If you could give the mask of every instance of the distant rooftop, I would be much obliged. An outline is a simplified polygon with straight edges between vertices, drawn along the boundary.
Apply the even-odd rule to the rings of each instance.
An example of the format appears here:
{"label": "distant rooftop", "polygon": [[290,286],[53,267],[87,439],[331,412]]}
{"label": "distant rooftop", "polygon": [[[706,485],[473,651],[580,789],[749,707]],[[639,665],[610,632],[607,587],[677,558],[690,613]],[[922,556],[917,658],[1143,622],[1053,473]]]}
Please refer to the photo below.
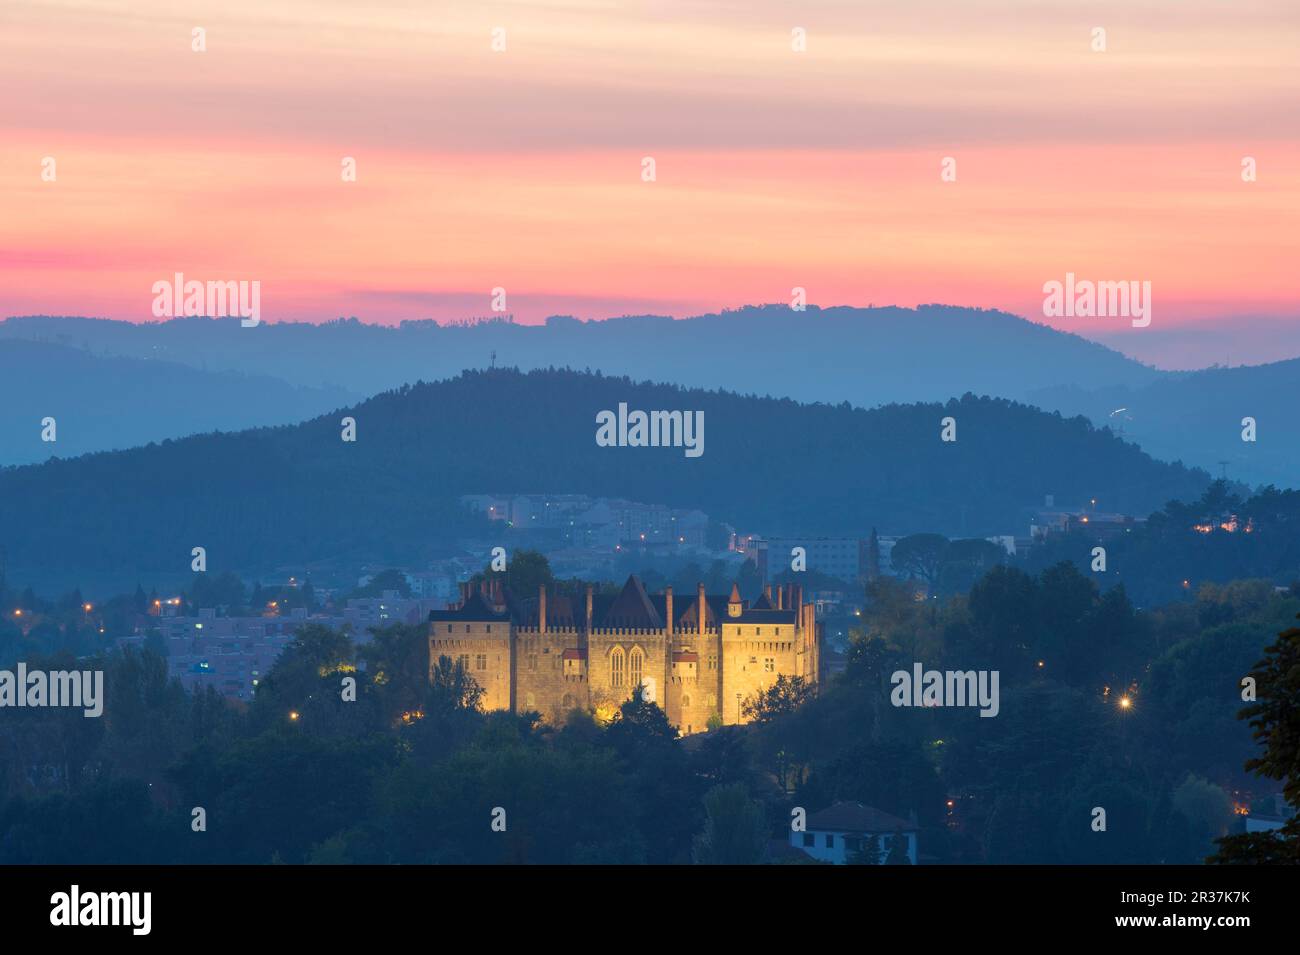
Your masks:
{"label": "distant rooftop", "polygon": [[916,831],[917,826],[909,821],[857,802],[839,802],[808,817],[807,830],[873,834]]}

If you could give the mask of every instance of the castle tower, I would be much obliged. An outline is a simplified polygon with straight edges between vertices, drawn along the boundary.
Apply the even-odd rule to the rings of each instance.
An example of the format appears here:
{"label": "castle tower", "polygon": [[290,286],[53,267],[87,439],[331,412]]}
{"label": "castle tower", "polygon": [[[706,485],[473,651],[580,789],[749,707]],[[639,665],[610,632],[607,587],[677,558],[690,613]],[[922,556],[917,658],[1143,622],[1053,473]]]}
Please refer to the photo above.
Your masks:
{"label": "castle tower", "polygon": [[733,619],[741,616],[743,605],[738,585],[734,582],[728,603],[728,617]]}

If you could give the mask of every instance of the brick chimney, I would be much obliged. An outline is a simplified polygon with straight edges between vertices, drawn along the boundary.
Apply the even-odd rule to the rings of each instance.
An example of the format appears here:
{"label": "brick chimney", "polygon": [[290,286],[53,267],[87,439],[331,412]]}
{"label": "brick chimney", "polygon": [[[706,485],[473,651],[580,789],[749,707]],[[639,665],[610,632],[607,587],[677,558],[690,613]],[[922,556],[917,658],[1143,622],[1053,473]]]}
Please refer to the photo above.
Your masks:
{"label": "brick chimney", "polygon": [[764,585],[763,593],[769,604],[772,604],[773,598],[772,588],[771,584]]}
{"label": "brick chimney", "polygon": [[545,584],[539,584],[539,598],[538,621],[539,631],[545,632],[547,620],[547,597]]}
{"label": "brick chimney", "polygon": [[586,587],[586,629],[589,635],[591,633],[593,621],[593,585],[589,584]]}
{"label": "brick chimney", "polygon": [[666,635],[670,642],[673,635],[674,625],[674,613],[673,590],[671,585],[667,585],[665,589],[666,617]]}
{"label": "brick chimney", "polygon": [[705,586],[703,582],[698,582],[698,633],[702,638],[705,634],[706,622],[706,599]]}

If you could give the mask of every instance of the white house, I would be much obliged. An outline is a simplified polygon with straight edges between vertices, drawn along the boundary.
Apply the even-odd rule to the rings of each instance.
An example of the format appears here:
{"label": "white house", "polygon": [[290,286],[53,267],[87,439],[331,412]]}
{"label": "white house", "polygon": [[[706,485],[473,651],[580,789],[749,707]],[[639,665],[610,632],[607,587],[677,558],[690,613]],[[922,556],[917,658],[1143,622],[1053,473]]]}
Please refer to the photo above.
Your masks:
{"label": "white house", "polygon": [[841,802],[808,817],[805,832],[791,831],[790,844],[815,859],[836,864],[845,864],[853,854],[874,838],[879,849],[881,864],[885,860],[895,838],[905,839],[907,858],[912,865],[917,864],[917,827],[915,823],[855,802]]}

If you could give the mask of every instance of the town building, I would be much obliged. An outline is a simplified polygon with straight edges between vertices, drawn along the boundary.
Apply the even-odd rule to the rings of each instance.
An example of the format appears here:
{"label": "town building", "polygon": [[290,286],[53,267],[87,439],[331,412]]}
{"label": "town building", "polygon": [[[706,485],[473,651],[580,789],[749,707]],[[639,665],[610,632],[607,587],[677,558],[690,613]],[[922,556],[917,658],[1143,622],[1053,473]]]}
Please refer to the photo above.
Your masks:
{"label": "town building", "polygon": [[166,653],[169,676],[178,679],[191,692],[211,686],[227,699],[247,701],[251,700],[261,679],[268,673],[299,628],[307,624],[315,624],[339,630],[354,630],[352,624],[345,618],[334,616],[309,616],[304,608],[298,608],[285,615],[237,616],[217,616],[215,609],[201,609],[196,616],[170,615],[142,617],[133,634],[116,641],[123,646],[142,646],[151,637],[161,641]]}
{"label": "town building", "polygon": [[446,606],[444,601],[403,597],[395,591],[386,591],[381,597],[348,599],[342,613],[309,615],[305,608],[296,608],[286,613],[272,611],[254,616],[221,616],[212,608],[199,609],[194,616],[177,614],[179,602],[158,601],[159,613],[140,616],[133,633],[118,640],[119,645],[141,646],[151,638],[160,642],[166,653],[169,674],[191,691],[211,687],[230,700],[251,701],[257,687],[302,626],[312,624],[348,633],[358,642],[369,640],[369,630],[398,624],[422,625],[433,608]]}
{"label": "town building", "polygon": [[911,864],[917,864],[917,826],[914,820],[906,820],[856,802],[841,802],[808,816],[805,831],[791,831],[789,844],[817,860],[837,864],[846,864],[857,853],[871,846],[879,852],[878,864],[886,860],[895,838],[906,840],[906,855]]}
{"label": "town building", "polygon": [[852,584],[866,582],[868,563],[867,542],[858,538],[810,537],[763,537],[749,539],[746,551],[753,556],[762,580],[767,581],[781,576],[791,570],[793,548],[803,548],[806,560],[806,569]]}
{"label": "town building", "polygon": [[427,619],[427,614],[432,610],[447,607],[447,601],[434,598],[403,597],[398,591],[387,590],[378,597],[348,598],[343,618],[359,633],[373,627],[384,627],[399,624],[417,624]]}
{"label": "town building", "polygon": [[1032,541],[1039,541],[1055,535],[1064,535],[1076,532],[1085,532],[1093,538],[1105,540],[1128,533],[1145,523],[1145,519],[1117,513],[1108,513],[1082,509],[1066,510],[1037,510],[1031,518],[1030,535]]}
{"label": "town building", "polygon": [[659,545],[669,549],[706,550],[709,516],[695,509],[676,509],[660,504],[650,504],[615,498],[592,498],[584,495],[492,494],[473,494],[460,497],[462,505],[492,521],[498,521],[517,531],[554,532],[554,538],[561,546],[610,550],[636,545]]}

